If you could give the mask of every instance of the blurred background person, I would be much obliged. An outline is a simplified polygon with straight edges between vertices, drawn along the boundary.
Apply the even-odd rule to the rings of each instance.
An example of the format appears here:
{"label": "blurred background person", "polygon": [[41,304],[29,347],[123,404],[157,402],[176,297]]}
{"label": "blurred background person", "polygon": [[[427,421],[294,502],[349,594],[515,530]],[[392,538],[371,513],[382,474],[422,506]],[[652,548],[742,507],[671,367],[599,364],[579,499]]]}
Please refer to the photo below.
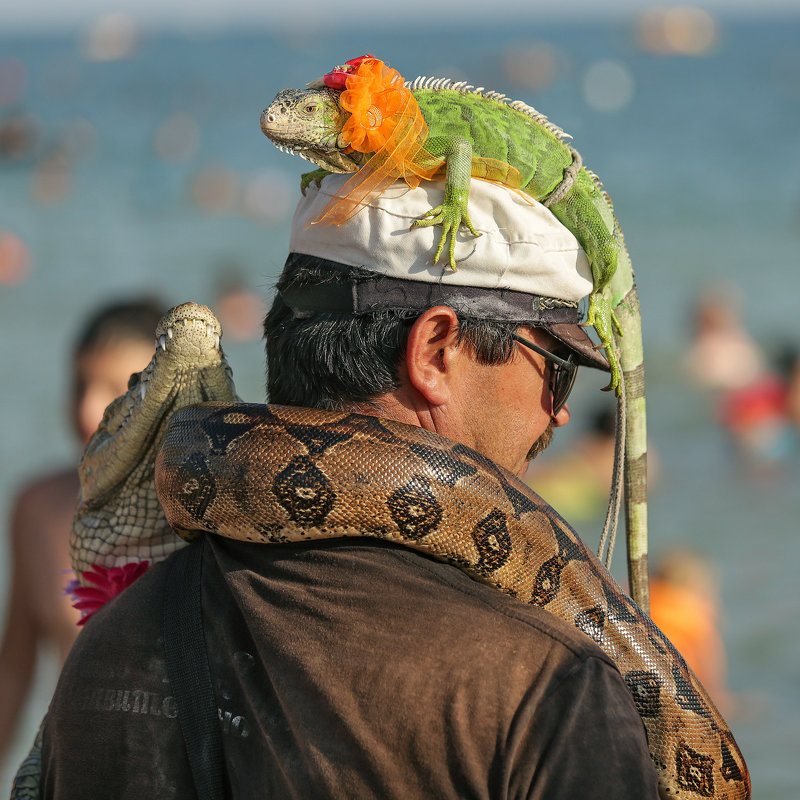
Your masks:
{"label": "blurred background person", "polygon": [[248,286],[245,276],[234,267],[225,267],[218,281],[217,297],[213,309],[220,322],[227,341],[237,343],[261,339],[263,322],[267,308],[264,300],[260,294]]}
{"label": "blurred background person", "polygon": [[742,297],[736,287],[727,283],[718,283],[708,287],[699,297],[694,307],[691,329],[693,338],[684,358],[684,365],[692,381],[699,387],[710,392],[715,420],[726,432],[736,455],[748,465],[759,469],[781,462],[795,449],[796,425],[791,419],[790,408],[792,391],[792,384],[799,382],[795,372],[797,351],[787,346],[774,358],[768,358],[764,350],[745,328],[741,316]]}
{"label": "blurred background person", "polygon": [[738,455],[751,465],[760,469],[783,464],[797,452],[800,427],[800,353],[795,346],[786,343],[771,360],[771,366],[754,383],[722,393],[717,405],[717,419],[729,435]]}
{"label": "blurred background person", "polygon": [[726,283],[718,283],[708,287],[699,296],[693,308],[690,326],[692,339],[684,357],[684,365],[692,381],[701,388],[717,391],[740,389],[753,383],[762,376],[765,368],[765,361],[763,353],[746,329],[741,318],[741,295],[734,286]]}
{"label": "blurred background person", "polygon": [[[62,663],[79,631],[76,623],[80,617],[64,590],[71,575],[68,544],[79,485],[76,464],[35,478],[20,489],[13,502],[9,531],[9,548],[12,560],[4,633],[0,647],[0,760],[5,761],[32,685],[37,659],[48,650]],[[77,338],[73,351],[70,408],[71,425],[82,449],[94,433],[107,405],[127,390],[130,374],[143,370],[153,355],[155,328],[164,310],[155,300],[143,299],[111,304],[99,309],[90,317]]]}
{"label": "blurred background person", "polygon": [[793,345],[788,345],[784,349],[779,360],[779,366],[786,382],[786,412],[788,421],[792,426],[796,436],[800,431],[800,348]]}
{"label": "blurred background person", "polygon": [[[614,405],[605,404],[596,408],[588,415],[589,425],[570,450],[561,454],[547,454],[531,463],[524,480],[563,516],[575,523],[600,521],[606,512],[612,482],[615,445],[616,410]],[[648,488],[652,489],[657,479],[658,469],[658,459],[653,447],[648,444]]]}
{"label": "blurred background person", "polygon": [[674,547],[663,554],[656,564],[650,582],[650,617],[675,646],[698,677],[724,716],[731,713],[733,704],[727,685],[727,656],[719,625],[719,611],[720,601],[717,577],[711,563],[697,551],[683,547]]}

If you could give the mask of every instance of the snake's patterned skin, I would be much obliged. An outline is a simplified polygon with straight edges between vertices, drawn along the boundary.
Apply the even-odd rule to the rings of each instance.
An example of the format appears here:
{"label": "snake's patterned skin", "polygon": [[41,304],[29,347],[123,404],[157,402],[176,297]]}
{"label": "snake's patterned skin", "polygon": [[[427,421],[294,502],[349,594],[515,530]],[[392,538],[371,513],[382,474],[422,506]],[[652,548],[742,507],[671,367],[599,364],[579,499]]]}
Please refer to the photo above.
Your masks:
{"label": "snake's patterned skin", "polygon": [[156,490],[171,526],[189,539],[199,531],[254,542],[282,542],[335,537],[373,536],[403,544],[456,565],[470,575],[526,602],[539,605],[592,637],[617,665],[644,720],[663,798],[738,800],[751,797],[748,770],[731,733],[707,693],[670,642],[624,592],[565,521],[522,481],[471,449],[418,428],[374,417],[279,406],[209,403],[178,411],[170,420],[156,462]]}
{"label": "snake's patterned skin", "polygon": [[[170,525],[187,540],[201,531],[259,542],[367,535],[398,542],[454,564],[472,576],[526,602],[538,604],[592,636],[619,666],[645,724],[663,798],[750,798],[749,773],[732,735],[701,685],[665,637],[618,586],[569,526],[526,485],[471,449],[419,429],[372,417],[237,403],[229,371],[219,348],[219,327],[209,310],[189,304],[172,310],[159,328],[157,352],[151,365],[109,410],[93,447],[82,462],[82,493],[71,543],[73,562],[79,571],[95,564],[114,566],[137,560],[159,561],[182,542],[177,536],[165,548]],[[39,798],[40,735],[12,788],[12,800]],[[174,369],[183,359],[187,366],[177,378]],[[184,407],[208,399],[224,402]],[[157,442],[164,438],[156,461]]]}

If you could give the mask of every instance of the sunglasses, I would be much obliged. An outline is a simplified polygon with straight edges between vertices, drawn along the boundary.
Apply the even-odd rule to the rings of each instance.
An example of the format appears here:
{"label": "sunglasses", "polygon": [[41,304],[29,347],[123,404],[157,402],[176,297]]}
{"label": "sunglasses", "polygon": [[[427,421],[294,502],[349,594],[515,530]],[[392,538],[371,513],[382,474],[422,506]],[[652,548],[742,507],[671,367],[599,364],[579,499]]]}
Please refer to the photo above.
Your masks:
{"label": "sunglasses", "polygon": [[550,388],[552,399],[551,417],[555,417],[564,406],[574,385],[577,374],[578,364],[573,360],[574,356],[571,352],[566,359],[558,356],[530,341],[516,334],[512,334],[512,338],[518,343],[546,358],[551,364]]}

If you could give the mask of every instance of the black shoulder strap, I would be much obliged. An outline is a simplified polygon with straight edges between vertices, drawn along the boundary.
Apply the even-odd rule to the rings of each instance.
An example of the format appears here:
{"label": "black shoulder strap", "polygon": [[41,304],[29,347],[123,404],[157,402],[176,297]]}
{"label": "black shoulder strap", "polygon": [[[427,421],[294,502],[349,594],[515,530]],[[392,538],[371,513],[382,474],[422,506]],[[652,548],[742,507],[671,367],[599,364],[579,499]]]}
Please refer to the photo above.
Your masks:
{"label": "black shoulder strap", "polygon": [[201,583],[204,542],[203,538],[173,554],[169,565],[164,594],[163,625],[167,672],[177,709],[177,717],[185,744],[197,794],[198,800],[222,800],[224,796],[224,765],[221,733],[207,653],[203,626],[201,596]]}

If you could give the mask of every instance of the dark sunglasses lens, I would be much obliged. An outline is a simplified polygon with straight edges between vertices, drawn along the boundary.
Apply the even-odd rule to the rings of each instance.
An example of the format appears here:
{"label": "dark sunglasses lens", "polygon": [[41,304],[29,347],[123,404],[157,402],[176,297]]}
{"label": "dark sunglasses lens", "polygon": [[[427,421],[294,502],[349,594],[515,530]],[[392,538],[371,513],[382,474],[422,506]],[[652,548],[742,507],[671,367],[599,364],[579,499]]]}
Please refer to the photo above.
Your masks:
{"label": "dark sunglasses lens", "polygon": [[571,364],[571,367],[567,368],[560,366],[554,366],[553,389],[552,388],[553,404],[552,414],[555,415],[563,408],[570,394],[575,382],[577,374],[577,364]]}

